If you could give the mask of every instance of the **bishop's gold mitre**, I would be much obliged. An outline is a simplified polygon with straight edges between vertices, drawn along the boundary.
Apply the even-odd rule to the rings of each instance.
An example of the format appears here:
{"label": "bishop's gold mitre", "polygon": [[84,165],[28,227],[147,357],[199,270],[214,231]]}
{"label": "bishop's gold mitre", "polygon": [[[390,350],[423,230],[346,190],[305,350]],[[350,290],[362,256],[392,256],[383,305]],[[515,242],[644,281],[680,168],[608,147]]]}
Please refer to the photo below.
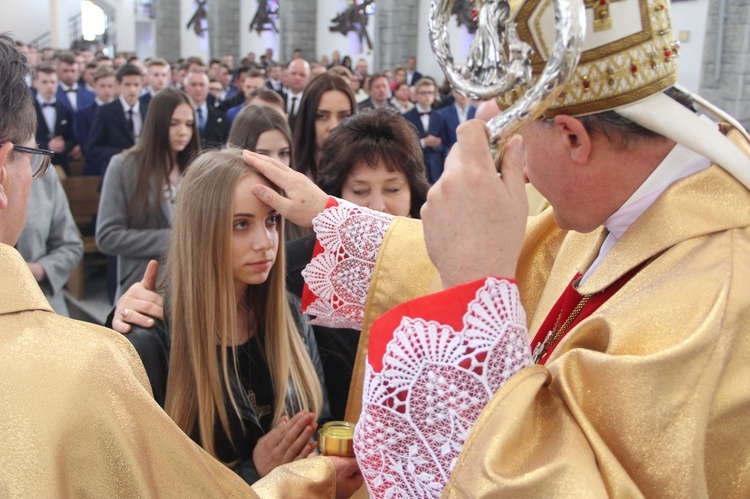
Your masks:
{"label": "bishop's gold mitre", "polygon": [[[586,16],[585,33],[580,60],[572,76],[555,102],[546,110],[545,115],[567,114],[577,116],[607,111],[633,103],[665,90],[677,82],[677,58],[679,46],[672,33],[668,0],[584,0]],[[555,14],[553,0],[528,0],[514,7],[518,36],[533,48],[532,65],[534,77],[539,75],[544,69],[555,42]],[[497,99],[501,109],[509,107],[527,88],[519,86]]]}

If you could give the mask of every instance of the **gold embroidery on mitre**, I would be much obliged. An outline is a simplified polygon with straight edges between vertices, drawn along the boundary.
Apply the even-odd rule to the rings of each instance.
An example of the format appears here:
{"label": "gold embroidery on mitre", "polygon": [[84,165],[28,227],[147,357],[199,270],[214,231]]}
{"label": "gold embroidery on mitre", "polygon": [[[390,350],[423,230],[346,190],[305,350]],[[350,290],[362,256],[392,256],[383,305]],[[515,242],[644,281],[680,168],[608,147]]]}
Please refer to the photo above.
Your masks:
{"label": "gold embroidery on mitre", "polygon": [[593,25],[594,31],[601,31],[610,29],[612,26],[612,20],[610,15],[609,6],[611,2],[624,1],[622,0],[585,0],[584,4],[587,9],[593,9]]}
{"label": "gold embroidery on mitre", "polygon": [[[668,3],[663,0],[584,0],[587,7],[587,22],[583,53],[573,75],[554,104],[544,114],[550,116],[561,113],[579,115],[608,111],[637,101],[664,90],[677,81],[677,59],[679,46],[672,34]],[[543,70],[550,52],[548,47],[553,39],[554,6],[550,0],[528,0],[520,9],[515,19],[520,38],[533,47],[532,65],[534,75],[539,75]],[[501,109],[511,105],[530,87],[516,87],[514,96],[507,93],[496,100]],[[597,22],[603,19],[602,11],[610,21],[606,27],[599,22],[600,29],[596,30]]]}

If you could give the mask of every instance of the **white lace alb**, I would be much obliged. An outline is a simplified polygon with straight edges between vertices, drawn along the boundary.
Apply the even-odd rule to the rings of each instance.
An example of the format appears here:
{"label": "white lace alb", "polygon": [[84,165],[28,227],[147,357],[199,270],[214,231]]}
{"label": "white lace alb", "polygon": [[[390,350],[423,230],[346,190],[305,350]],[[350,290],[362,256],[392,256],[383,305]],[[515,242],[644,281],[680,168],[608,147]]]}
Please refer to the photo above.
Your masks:
{"label": "white lace alb", "polygon": [[302,273],[310,291],[317,297],[304,312],[317,317],[311,323],[337,328],[347,328],[360,329],[364,318],[365,303],[369,290],[373,270],[378,251],[389,225],[395,217],[338,199],[339,206],[327,208],[312,221],[316,236],[324,251],[313,259]]}
{"label": "white lace alb", "polygon": [[439,497],[448,479],[471,428],[495,391],[513,374],[532,363],[525,317],[516,285],[504,280],[488,278],[469,304],[463,319],[463,330],[456,332],[452,327],[421,319],[404,317],[387,346],[381,373],[374,372],[368,360],[363,395],[363,409],[355,433],[355,453],[371,496],[378,498],[410,498]]}

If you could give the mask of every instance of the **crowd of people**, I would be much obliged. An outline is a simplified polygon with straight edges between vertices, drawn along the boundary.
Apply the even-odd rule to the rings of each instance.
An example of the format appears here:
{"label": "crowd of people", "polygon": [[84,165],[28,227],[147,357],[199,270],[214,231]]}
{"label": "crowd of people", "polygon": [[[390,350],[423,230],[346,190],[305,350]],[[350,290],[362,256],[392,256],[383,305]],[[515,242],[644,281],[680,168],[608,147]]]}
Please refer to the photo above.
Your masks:
{"label": "crowd of people", "polygon": [[[112,58],[88,49],[69,51],[39,50],[16,41],[16,46],[35,68],[34,76],[27,79],[35,98],[38,122],[36,137],[39,147],[53,151],[52,162],[60,176],[102,176],[103,189],[96,233],[98,248],[110,256],[109,296],[116,301],[129,286],[140,280],[148,260],[165,256],[173,211],[170,207],[187,164],[203,150],[220,148],[229,143],[230,129],[239,112],[250,105],[265,106],[278,111],[290,127],[289,163],[315,180],[323,144],[331,130],[362,109],[386,109],[403,118],[415,129],[426,167],[425,178],[430,184],[438,180],[449,150],[456,141],[456,127],[475,116],[476,107],[458,92],[438,86],[432,78],[423,76],[416,70],[416,59],[410,56],[404,65],[370,75],[367,62],[361,58],[353,69],[349,58],[336,53],[309,64],[296,50],[294,59],[285,65],[274,60],[271,48],[257,61],[251,52],[235,67],[232,55],[205,62],[196,56],[170,63],[158,56],[142,61],[133,55],[119,54]],[[60,313],[68,313],[61,290],[83,255],[75,237],[59,241],[49,228],[44,235],[45,251],[28,259]],[[47,254],[51,254],[66,247],[71,256],[48,274],[36,264]],[[63,221],[53,225],[69,234],[76,229],[62,198],[56,205],[54,219]],[[309,235],[310,231],[288,222],[285,229],[288,241]],[[183,103],[178,114],[164,99],[154,100],[162,91]],[[160,119],[150,122],[148,110],[161,102],[154,114]],[[24,248],[28,236],[20,243],[25,255],[33,252]]]}
{"label": "crowd of people", "polygon": [[[593,35],[561,95],[493,157],[484,122],[475,119],[478,103],[418,72],[415,58],[378,73],[338,52],[309,63],[298,50],[286,65],[275,61],[272,49],[235,64],[230,55],[206,63],[196,56],[178,61],[34,49],[0,34],[0,379],[0,426],[8,437],[0,442],[0,488],[14,495],[216,495],[276,497],[348,497],[365,482],[372,497],[623,496],[745,496],[749,493],[750,441],[743,437],[750,422],[748,298],[750,136],[739,127],[698,119],[692,95],[675,88],[676,64],[670,57],[627,75],[618,85],[599,83],[592,68],[644,51]],[[104,328],[65,319],[59,292],[82,250],[60,180],[79,175],[101,176],[95,243],[116,261],[113,309]],[[355,421],[354,458],[317,456],[316,429],[330,420]],[[529,180],[552,207],[527,221]],[[670,34],[655,23],[636,44],[668,43]],[[490,103],[496,112],[518,100],[518,88]],[[622,0],[649,7],[649,0]]]}

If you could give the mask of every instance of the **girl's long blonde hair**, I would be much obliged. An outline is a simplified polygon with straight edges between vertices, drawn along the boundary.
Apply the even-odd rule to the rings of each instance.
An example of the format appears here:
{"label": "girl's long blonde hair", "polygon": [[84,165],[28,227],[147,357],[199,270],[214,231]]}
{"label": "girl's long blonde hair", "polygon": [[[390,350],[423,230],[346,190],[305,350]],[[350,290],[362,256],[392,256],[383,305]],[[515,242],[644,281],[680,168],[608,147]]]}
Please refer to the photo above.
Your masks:
{"label": "girl's long blonde hair", "polygon": [[[250,173],[260,174],[243,161],[240,149],[227,149],[204,153],[191,164],[180,188],[168,260],[167,291],[170,307],[171,343],[165,409],[182,430],[190,434],[197,422],[202,447],[215,457],[214,428],[217,413],[224,431],[231,440],[225,398],[229,397],[231,405],[241,419],[239,405],[235,397],[238,380],[232,378],[228,369],[229,362],[237,363],[236,353],[233,358],[226,354],[237,326],[237,302],[231,263],[231,244],[234,196],[239,180]],[[319,416],[323,399],[319,379],[295,324],[286,295],[283,226],[279,226],[278,256],[264,284],[249,286],[246,299],[249,310],[255,313],[256,323],[264,325],[259,336],[272,379],[274,399],[273,425],[287,413],[287,393],[290,383],[296,396],[290,402],[294,410],[307,409]]]}

